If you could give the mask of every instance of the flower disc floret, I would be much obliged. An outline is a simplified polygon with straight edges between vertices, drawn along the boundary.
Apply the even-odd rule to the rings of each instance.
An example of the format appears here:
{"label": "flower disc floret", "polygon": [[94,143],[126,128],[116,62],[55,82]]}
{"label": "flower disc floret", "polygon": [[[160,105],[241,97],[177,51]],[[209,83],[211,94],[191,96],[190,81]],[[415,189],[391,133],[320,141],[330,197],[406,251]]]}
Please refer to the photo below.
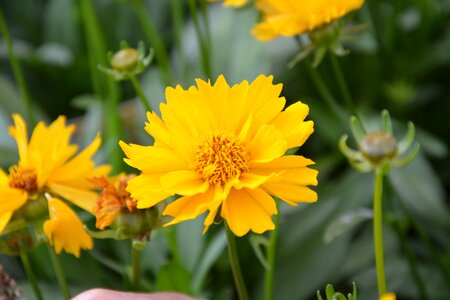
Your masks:
{"label": "flower disc floret", "polygon": [[37,173],[34,168],[24,167],[20,167],[14,166],[9,169],[10,174],[9,177],[9,186],[12,188],[19,189],[25,191],[27,194],[32,195],[36,194],[38,192]]}
{"label": "flower disc floret", "polygon": [[194,171],[195,171],[199,174],[207,181],[211,184],[217,184],[223,186],[232,179],[237,178],[243,173],[249,170],[249,163],[250,155],[235,137],[222,133],[214,133],[204,143],[200,143],[195,153]]}

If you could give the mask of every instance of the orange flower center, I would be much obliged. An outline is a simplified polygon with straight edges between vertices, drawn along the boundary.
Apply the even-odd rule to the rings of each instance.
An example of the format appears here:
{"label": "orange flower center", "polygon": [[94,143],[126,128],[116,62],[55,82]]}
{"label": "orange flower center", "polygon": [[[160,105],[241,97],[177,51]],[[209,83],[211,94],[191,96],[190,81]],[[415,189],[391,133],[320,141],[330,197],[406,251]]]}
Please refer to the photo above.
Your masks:
{"label": "orange flower center", "polygon": [[10,173],[9,178],[9,186],[13,188],[20,189],[26,191],[29,195],[33,195],[37,193],[39,189],[37,181],[37,173],[33,168],[12,166],[9,170]]}
{"label": "orange flower center", "polygon": [[222,133],[213,133],[207,140],[202,143],[200,143],[195,154],[194,170],[198,173],[211,184],[225,185],[230,179],[238,178],[240,174],[249,170],[249,163],[250,155],[238,141],[235,137]]}

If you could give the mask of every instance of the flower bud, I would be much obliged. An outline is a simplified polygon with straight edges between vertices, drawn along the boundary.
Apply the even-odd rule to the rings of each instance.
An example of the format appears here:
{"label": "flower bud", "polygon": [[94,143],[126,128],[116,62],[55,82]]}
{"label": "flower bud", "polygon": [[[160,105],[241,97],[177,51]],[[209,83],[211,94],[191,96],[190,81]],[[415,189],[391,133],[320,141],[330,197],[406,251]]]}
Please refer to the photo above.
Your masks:
{"label": "flower bud", "polygon": [[126,48],[119,51],[114,54],[111,61],[111,65],[115,70],[120,71],[132,71],[137,67],[139,59],[139,53],[136,49],[132,48]]}
{"label": "flower bud", "polygon": [[363,155],[365,157],[373,163],[377,164],[385,158],[387,159],[391,159],[395,157],[397,153],[398,149],[398,144],[395,138],[391,135],[385,132],[380,131],[376,131],[368,134],[364,137],[360,145],[360,148]]}

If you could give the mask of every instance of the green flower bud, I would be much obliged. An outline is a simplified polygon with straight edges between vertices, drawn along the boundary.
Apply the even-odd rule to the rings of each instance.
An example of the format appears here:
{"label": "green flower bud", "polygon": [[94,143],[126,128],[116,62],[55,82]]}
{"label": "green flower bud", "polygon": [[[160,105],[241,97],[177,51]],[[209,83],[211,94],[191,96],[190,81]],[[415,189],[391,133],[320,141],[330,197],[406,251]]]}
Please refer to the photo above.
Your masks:
{"label": "green flower bud", "polygon": [[385,132],[380,131],[376,131],[365,135],[360,145],[360,149],[364,157],[365,157],[373,163],[377,164],[384,159],[390,159],[394,158],[397,154],[398,150],[398,144],[395,138],[391,135]]}
{"label": "green flower bud", "polygon": [[119,51],[114,54],[111,61],[111,66],[116,70],[121,72],[128,71],[132,71],[137,67],[139,59],[139,53],[136,49],[132,48],[127,48]]}

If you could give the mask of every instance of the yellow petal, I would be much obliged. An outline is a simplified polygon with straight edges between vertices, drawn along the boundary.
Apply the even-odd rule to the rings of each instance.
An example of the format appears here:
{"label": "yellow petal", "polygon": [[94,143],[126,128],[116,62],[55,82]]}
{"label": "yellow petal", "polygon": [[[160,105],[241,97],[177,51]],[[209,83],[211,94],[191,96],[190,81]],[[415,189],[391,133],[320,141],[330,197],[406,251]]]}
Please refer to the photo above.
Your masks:
{"label": "yellow petal", "polygon": [[0,168],[0,189],[3,186],[7,186],[9,183],[9,179],[7,174]]}
{"label": "yellow petal", "polygon": [[9,212],[1,214],[0,215],[0,235],[4,229],[7,225],[13,213],[14,212]]}
{"label": "yellow petal", "polygon": [[124,160],[129,165],[147,173],[157,173],[174,171],[175,170],[186,169],[186,163],[178,158],[177,153],[172,150],[153,146],[143,146],[132,144],[129,145],[121,141],[118,143],[129,159]]}
{"label": "yellow petal", "polygon": [[152,136],[155,140],[155,146],[167,147],[171,144],[170,137],[168,130],[165,124],[164,123],[155,112],[147,112],[147,117],[150,123],[146,123],[145,128],[146,132]]}
{"label": "yellow petal", "polygon": [[139,175],[128,181],[127,187],[127,191],[130,192],[132,198],[137,199],[137,208],[148,208],[153,206],[171,196],[172,194],[168,193],[164,191],[160,183],[162,174],[151,174],[143,173]]}
{"label": "yellow petal", "polygon": [[202,233],[205,234],[209,228],[213,223],[219,208],[222,204],[223,202],[226,198],[229,192],[229,189],[224,189],[220,186],[216,185],[214,188],[213,192],[213,199],[209,204],[208,208],[209,212],[204,222],[204,228]]}
{"label": "yellow petal", "polygon": [[84,190],[76,188],[66,185],[55,183],[51,183],[47,185],[51,191],[56,194],[64,198],[78,206],[83,209],[91,213],[93,213],[96,204],[97,198],[97,193],[89,190]]}
{"label": "yellow petal", "polygon": [[249,143],[246,148],[250,152],[250,156],[251,162],[267,162],[279,157],[283,155],[286,150],[286,142],[282,136],[282,134],[273,127],[275,126],[262,125],[255,136]]}
{"label": "yellow petal", "polygon": [[19,156],[20,160],[24,163],[26,163],[27,159],[27,153],[28,141],[27,130],[25,122],[22,117],[18,114],[14,114],[12,115],[14,122],[14,126],[10,126],[9,128],[9,132],[11,136],[15,139],[18,147]]}
{"label": "yellow petal", "polygon": [[175,194],[187,196],[193,196],[193,195],[206,192],[209,186],[208,182],[203,179],[199,174],[193,171],[187,170],[176,171],[170,172],[166,174],[161,177],[161,184],[164,190],[172,194]]}
{"label": "yellow petal", "polygon": [[204,193],[198,194],[194,196],[185,196],[180,198],[169,204],[163,212],[163,215],[168,215],[174,217],[174,219],[168,223],[163,226],[171,225],[187,220],[193,219],[199,215],[203,213],[208,209],[209,205],[214,199],[214,188],[210,188]]}
{"label": "yellow petal", "polygon": [[9,212],[13,212],[21,207],[26,203],[27,199],[27,193],[19,189],[11,188],[8,186],[0,186],[0,215],[2,215]]}
{"label": "yellow petal", "polygon": [[46,235],[49,241],[54,247],[56,252],[59,253],[64,249],[66,252],[71,253],[77,257],[80,255],[80,249],[93,249],[93,242],[91,237],[85,232],[83,225],[74,212],[65,204],[60,200],[56,198],[52,198],[48,200],[50,219],[45,222],[43,227],[45,235]]}
{"label": "yellow petal", "polygon": [[81,152],[73,158],[60,167],[53,171],[50,175],[48,179],[49,182],[65,183],[68,184],[72,181],[76,181],[81,179],[85,180],[86,176],[95,168],[95,164],[92,160],[92,157],[98,149],[101,143],[101,137],[97,134],[92,143]]}
{"label": "yellow petal", "polygon": [[299,168],[308,166],[314,164],[313,161],[302,156],[294,155],[287,155],[275,159],[269,162],[260,163],[254,162],[250,162],[250,169],[265,169],[270,171],[268,172],[279,172],[279,171],[291,168]]}
{"label": "yellow petal", "polygon": [[282,182],[267,182],[263,185],[263,189],[272,195],[277,197],[291,205],[296,205],[297,202],[317,202],[317,196],[316,192],[307,187],[295,184]]}
{"label": "yellow petal", "polygon": [[242,236],[251,230],[256,233],[260,234],[268,230],[274,229],[274,225],[271,218],[272,215],[277,213],[275,202],[273,198],[261,189],[258,188],[254,190],[242,189],[244,190],[231,190],[229,195],[223,203],[222,208],[221,215],[226,221],[231,231],[238,236]]}

